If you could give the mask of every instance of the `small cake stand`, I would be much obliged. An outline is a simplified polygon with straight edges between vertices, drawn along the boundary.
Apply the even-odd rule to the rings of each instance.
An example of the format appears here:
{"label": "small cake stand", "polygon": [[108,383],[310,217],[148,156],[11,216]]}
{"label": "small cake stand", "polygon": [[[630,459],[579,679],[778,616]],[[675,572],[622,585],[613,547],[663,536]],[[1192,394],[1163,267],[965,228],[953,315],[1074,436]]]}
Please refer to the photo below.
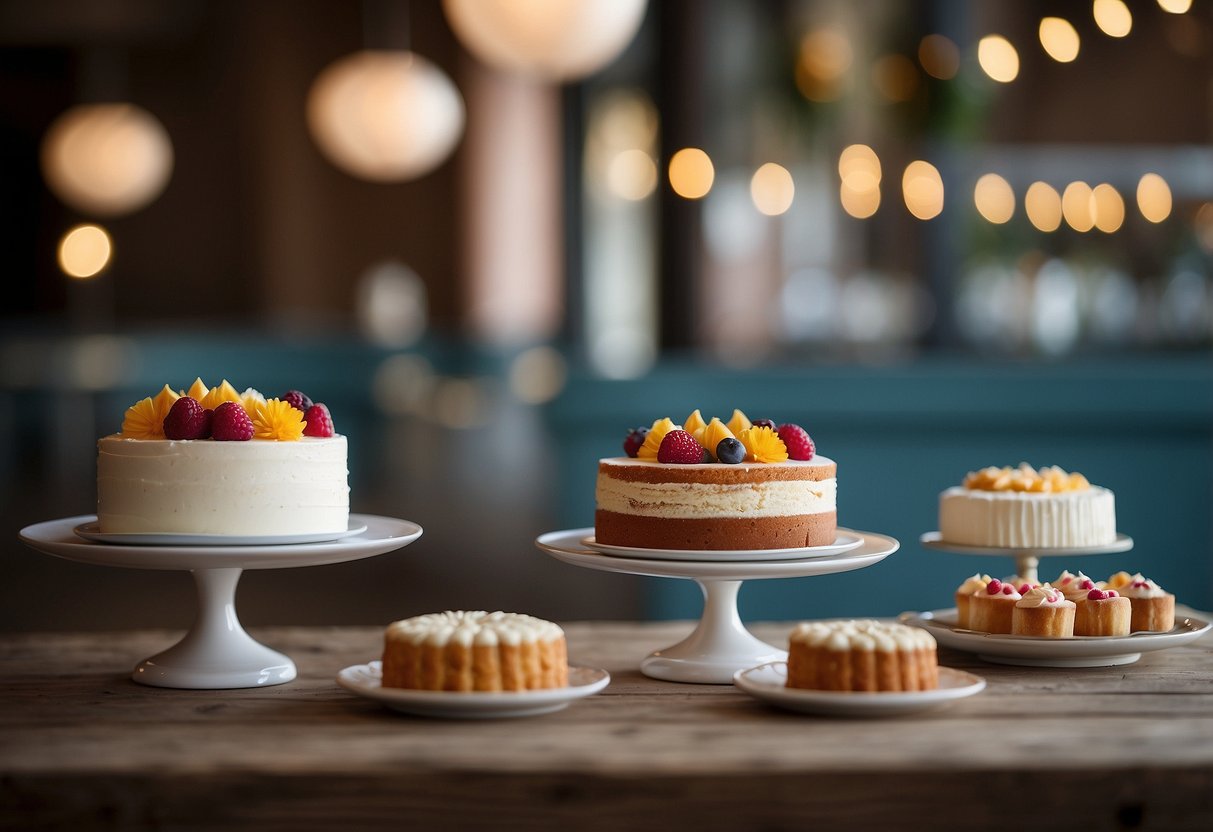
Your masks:
{"label": "small cake stand", "polygon": [[1118,553],[1133,549],[1133,538],[1123,534],[1118,534],[1116,540],[1106,545],[1090,547],[1052,548],[1013,548],[979,547],[960,544],[954,544],[943,541],[938,531],[924,533],[919,540],[925,548],[957,554],[1008,557],[1014,558],[1016,565],[1016,575],[1032,583],[1038,583],[1038,566],[1040,557],[1068,556],[1067,557]]}
{"label": "small cake stand", "polygon": [[651,557],[625,557],[593,551],[580,542],[594,533],[593,527],[546,533],[535,540],[539,549],[566,563],[596,570],[636,575],[693,579],[699,585],[705,598],[702,618],[690,636],[673,646],[656,651],[642,661],[641,671],[652,678],[683,683],[731,684],[736,671],[787,658],[786,651],[759,640],[745,628],[738,613],[737,595],[744,580],[817,576],[860,569],[879,562],[899,548],[897,539],[867,532],[851,532],[863,539],[861,545],[836,555],[795,560],[686,561],[660,559],[661,550],[634,550],[637,554]]}
{"label": "small cake stand", "polygon": [[224,689],[267,686],[286,683],[296,678],[296,667],[290,658],[255,641],[241,626],[235,608],[235,590],[242,570],[303,567],[337,563],[370,557],[396,550],[420,538],[422,527],[409,521],[371,515],[351,514],[352,526],[365,525],[366,531],[334,541],[281,545],[188,546],[158,545],[120,545],[86,541],[73,533],[76,527],[97,519],[93,516],[80,516],[34,524],[20,531],[20,539],[33,548],[50,555],[96,565],[163,570],[189,570],[193,575],[198,595],[198,610],[192,627],[176,645],[139,663],[132,674],[133,681],[159,687],[193,689]]}

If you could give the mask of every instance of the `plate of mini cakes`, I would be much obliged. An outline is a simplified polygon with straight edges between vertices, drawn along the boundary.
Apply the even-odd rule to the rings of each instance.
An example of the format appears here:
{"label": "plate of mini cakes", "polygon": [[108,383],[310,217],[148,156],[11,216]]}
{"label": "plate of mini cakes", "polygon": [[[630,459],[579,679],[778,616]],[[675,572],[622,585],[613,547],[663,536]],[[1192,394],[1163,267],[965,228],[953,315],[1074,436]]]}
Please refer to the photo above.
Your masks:
{"label": "plate of mini cakes", "polygon": [[985,686],[985,680],[971,673],[937,665],[936,639],[928,632],[901,624],[871,620],[803,622],[790,633],[788,661],[771,662],[735,673],[734,685],[761,701],[788,710],[813,714],[866,717],[899,715],[931,709],[980,692]]}

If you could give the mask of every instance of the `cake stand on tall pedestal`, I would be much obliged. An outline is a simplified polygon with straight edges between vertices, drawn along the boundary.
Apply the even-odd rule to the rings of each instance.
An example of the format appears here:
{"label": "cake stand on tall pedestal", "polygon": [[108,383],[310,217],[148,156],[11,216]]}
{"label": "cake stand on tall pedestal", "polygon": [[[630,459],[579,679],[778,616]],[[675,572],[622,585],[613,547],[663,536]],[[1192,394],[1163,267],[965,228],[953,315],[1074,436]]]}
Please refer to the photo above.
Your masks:
{"label": "cake stand on tall pedestal", "polygon": [[151,686],[190,689],[223,689],[268,686],[289,682],[297,676],[292,659],[255,641],[241,626],[235,608],[235,590],[243,570],[289,568],[340,563],[384,554],[407,545],[422,536],[422,527],[409,521],[377,516],[351,514],[351,527],[366,526],[364,531],[335,540],[275,545],[189,545],[104,543],[79,537],[76,529],[89,527],[95,516],[72,517],[30,525],[20,532],[21,541],[41,552],[66,559],[96,565],[159,570],[188,570],[193,575],[199,600],[195,621],[184,637],[172,647],[139,663],[132,675],[134,681]]}
{"label": "cake stand on tall pedestal", "polygon": [[745,560],[673,560],[665,550],[630,549],[628,557],[591,548],[582,542],[594,535],[592,527],[546,533],[535,540],[540,550],[566,563],[596,570],[636,575],[690,579],[699,585],[705,598],[702,616],[693,632],[680,643],[653,652],[641,662],[641,671],[652,678],[676,682],[710,684],[732,684],[734,674],[739,670],[787,658],[786,651],[757,639],[745,628],[738,613],[737,596],[744,580],[804,577],[851,571],[875,564],[899,549],[898,541],[884,535],[839,529],[861,539],[856,547],[824,556],[777,560],[763,560],[764,552],[754,551]]}
{"label": "cake stand on tall pedestal", "polygon": [[1118,553],[1131,550],[1134,544],[1133,539],[1125,534],[1118,534],[1116,540],[1111,543],[1099,546],[1063,548],[1012,548],[980,547],[961,544],[953,544],[942,540],[939,531],[924,533],[919,542],[926,548],[956,554],[986,556],[1011,557],[1017,566],[1015,574],[1031,583],[1041,583],[1038,578],[1039,558],[1044,557],[1070,557]]}

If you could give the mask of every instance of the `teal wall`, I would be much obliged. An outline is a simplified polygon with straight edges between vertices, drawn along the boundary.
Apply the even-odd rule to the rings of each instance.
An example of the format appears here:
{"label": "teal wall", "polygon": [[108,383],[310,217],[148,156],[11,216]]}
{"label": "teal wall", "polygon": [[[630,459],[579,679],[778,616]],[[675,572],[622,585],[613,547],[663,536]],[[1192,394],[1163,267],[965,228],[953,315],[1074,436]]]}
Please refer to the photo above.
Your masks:
{"label": "teal wall", "polygon": [[[695,364],[668,364],[640,381],[575,378],[548,414],[560,447],[560,515],[567,527],[593,525],[595,459],[617,455],[626,428],[666,415],[680,422],[694,407],[726,419],[736,405],[751,417],[798,422],[811,433],[820,452],[839,462],[839,524],[890,535],[902,542],[901,550],[880,564],[857,572],[812,578],[747,582],[739,599],[746,620],[893,614],[906,610],[950,606],[953,587],[976,570],[1001,576],[1014,572],[1011,560],[926,551],[916,540],[937,527],[937,495],[973,469],[989,465],[1057,465],[1080,472],[1116,493],[1118,527],[1137,542],[1133,551],[1114,555],[1042,560],[1041,575],[1049,579],[1064,567],[1100,578],[1120,569],[1143,572],[1175,592],[1182,603],[1213,610],[1213,366],[1204,356],[1097,362],[999,364],[924,359],[897,365],[727,371]],[[690,581],[635,578],[646,583],[646,610],[655,618],[696,617],[701,607],[698,588]]]}

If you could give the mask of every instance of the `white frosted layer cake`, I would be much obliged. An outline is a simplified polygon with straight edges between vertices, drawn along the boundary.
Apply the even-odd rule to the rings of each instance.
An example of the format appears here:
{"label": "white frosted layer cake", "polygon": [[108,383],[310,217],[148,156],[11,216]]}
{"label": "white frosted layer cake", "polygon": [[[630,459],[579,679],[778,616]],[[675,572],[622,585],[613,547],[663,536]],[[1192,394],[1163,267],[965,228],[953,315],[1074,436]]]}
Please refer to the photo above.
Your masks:
{"label": "white frosted layer cake", "polygon": [[98,516],[103,533],[163,533],[261,536],[340,532],[348,528],[349,502],[346,437],[339,435],[324,438],[304,437],[296,441],[257,440],[237,442],[201,440],[134,439],[113,435],[98,440]]}
{"label": "white frosted layer cake", "polygon": [[1116,536],[1114,494],[1106,488],[1092,486],[1079,490],[1054,493],[979,490],[957,486],[947,489],[940,495],[939,518],[940,538],[950,543],[1003,548],[1059,548],[1099,546],[1115,542]]}

